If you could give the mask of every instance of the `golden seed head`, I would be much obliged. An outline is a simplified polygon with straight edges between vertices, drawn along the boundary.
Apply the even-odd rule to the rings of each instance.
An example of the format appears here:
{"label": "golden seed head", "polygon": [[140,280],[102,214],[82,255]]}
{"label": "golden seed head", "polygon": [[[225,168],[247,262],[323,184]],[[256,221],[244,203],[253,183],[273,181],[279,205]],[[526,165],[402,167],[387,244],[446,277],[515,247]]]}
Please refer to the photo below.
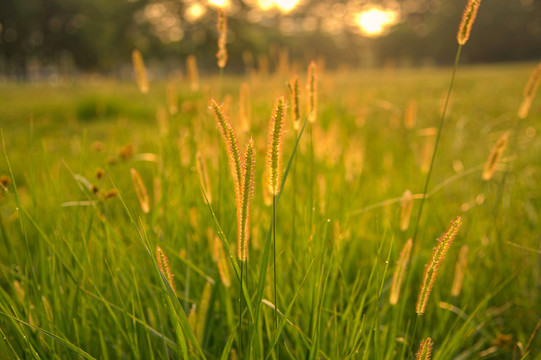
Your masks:
{"label": "golden seed head", "polygon": [[499,138],[490,153],[485,164],[482,175],[482,179],[486,181],[490,180],[494,173],[498,162],[500,159],[507,145],[508,141],[509,131],[507,131]]}
{"label": "golden seed head", "polygon": [[189,55],[186,59],[187,75],[190,83],[190,87],[192,91],[196,91],[199,90],[199,75],[198,70],[197,61],[194,55]]}
{"label": "golden seed head", "polygon": [[242,131],[247,134],[250,130],[251,114],[251,108],[250,89],[249,84],[245,82],[241,85],[240,90],[240,98],[239,102],[240,108],[240,116]]}
{"label": "golden seed head", "polygon": [[227,62],[228,56],[226,47],[227,37],[227,19],[224,11],[220,7],[218,14],[218,18],[217,27],[219,35],[218,40],[218,51],[216,55],[218,61],[218,65],[220,68],[224,68]]}
{"label": "golden seed head", "polygon": [[401,208],[400,227],[401,231],[405,231],[408,229],[409,223],[410,218],[413,205],[413,197],[411,191],[407,190],[403,194],[401,202]]}
{"label": "golden seed head", "polygon": [[223,139],[228,157],[229,164],[235,187],[236,198],[239,199],[240,195],[242,171],[242,166],[241,155],[236,135],[232,126],[225,114],[222,106],[218,105],[216,101],[212,98],[211,103],[211,109],[215,117],[218,127]]}
{"label": "golden seed head", "polygon": [[468,245],[463,245],[459,251],[458,260],[455,267],[455,271],[453,283],[451,289],[451,296],[456,297],[460,295],[462,287],[464,275],[466,268],[467,264],[468,250]]}
{"label": "golden seed head", "polygon": [[420,347],[416,355],[416,360],[430,360],[432,349],[432,342],[430,337],[428,337],[425,341],[421,341]]}
{"label": "golden seed head", "polygon": [[316,64],[313,60],[309,65],[308,70],[307,90],[308,96],[308,118],[309,122],[314,123],[316,119],[317,115],[317,72]]}
{"label": "golden seed head", "polygon": [[476,17],[477,12],[481,2],[481,0],[469,0],[467,5],[464,11],[461,23],[459,27],[459,30],[457,34],[457,41],[459,45],[464,45],[467,41],[470,35],[471,29]]}
{"label": "golden seed head", "polygon": [[112,189],[104,193],[103,197],[107,200],[108,199],[116,197],[118,195],[116,190]]}
{"label": "golden seed head", "polygon": [[251,202],[253,198],[255,183],[255,148],[253,139],[251,137],[246,146],[244,154],[243,169],[241,181],[241,194],[240,201],[237,202],[238,237],[237,248],[239,261],[247,261],[248,253],[250,231],[249,227]]}
{"label": "golden seed head", "polygon": [[291,114],[294,128],[296,131],[300,130],[301,125],[300,122],[300,118],[299,95],[299,88],[298,81],[299,83],[298,75],[295,75],[292,80],[287,84],[290,90],[291,98]]}
{"label": "golden seed head", "polygon": [[141,54],[139,50],[133,50],[132,55],[132,61],[137,83],[140,91],[144,94],[148,93],[149,89],[147,74],[144,62]]}
{"label": "golden seed head", "polygon": [[135,154],[135,147],[133,144],[129,143],[127,144],[118,150],[118,154],[121,160],[122,159],[123,161],[127,161],[131,159]]}
{"label": "golden seed head", "polygon": [[452,221],[450,226],[446,232],[437,240],[438,244],[434,249],[432,259],[425,267],[425,271],[423,277],[423,282],[418,297],[416,305],[416,313],[421,316],[425,311],[426,305],[437,275],[438,269],[455,237],[462,224],[462,220],[460,216]]}
{"label": "golden seed head", "polygon": [[390,293],[390,304],[395,306],[398,302],[401,288],[406,269],[409,262],[411,252],[412,244],[412,239],[410,238],[404,245],[400,253],[395,271],[393,275]]}
{"label": "golden seed head", "polygon": [[520,106],[518,113],[518,117],[521,119],[527,118],[531,105],[531,104],[541,80],[541,63],[539,63],[532,73],[525,87],[524,92],[524,98]]}
{"label": "golden seed head", "polygon": [[0,183],[3,187],[7,187],[11,184],[11,180],[9,176],[5,175],[1,175],[0,178]]}
{"label": "golden seed head", "polygon": [[136,193],[138,199],[142,210],[145,214],[150,212],[150,203],[148,193],[143,181],[138,172],[133,168],[131,168],[130,171],[132,182],[134,186]]}
{"label": "golden seed head", "polygon": [[170,269],[168,259],[165,254],[161,247],[157,246],[156,248],[157,260],[158,266],[173,290],[173,291],[176,295],[176,289],[173,277],[174,276]]}
{"label": "golden seed head", "polygon": [[280,96],[275,103],[273,112],[269,126],[266,169],[267,177],[267,184],[269,191],[273,196],[277,196],[280,190],[282,153],[282,148],[284,128],[285,118],[285,101],[283,96]]}
{"label": "golden seed head", "polygon": [[166,98],[169,112],[172,116],[173,115],[177,114],[178,110],[178,97],[176,87],[174,83],[173,82],[169,82],[167,86]]}

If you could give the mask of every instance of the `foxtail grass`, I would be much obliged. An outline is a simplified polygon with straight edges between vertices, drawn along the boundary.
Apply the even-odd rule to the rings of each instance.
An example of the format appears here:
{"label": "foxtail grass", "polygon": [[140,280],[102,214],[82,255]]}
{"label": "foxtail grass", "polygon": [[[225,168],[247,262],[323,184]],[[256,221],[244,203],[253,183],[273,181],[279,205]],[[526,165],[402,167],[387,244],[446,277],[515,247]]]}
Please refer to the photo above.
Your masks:
{"label": "foxtail grass", "polygon": [[139,174],[133,167],[130,170],[131,177],[141,209],[142,209],[143,213],[150,213],[150,203],[148,193],[146,187]]}
{"label": "foxtail grass", "polygon": [[431,356],[432,348],[432,342],[430,337],[429,336],[426,340],[422,341],[421,342],[418,352],[416,354],[416,360],[430,360]]}
{"label": "foxtail grass", "polygon": [[407,230],[409,226],[409,223],[412,209],[413,205],[413,196],[411,192],[412,191],[406,190],[403,195],[401,201],[400,227],[401,231],[403,232]]}
{"label": "foxtail grass", "polygon": [[461,217],[458,217],[452,221],[450,226],[446,232],[437,240],[438,244],[434,249],[431,261],[426,265],[423,277],[423,281],[419,292],[416,307],[416,312],[418,316],[423,315],[425,311],[428,300],[436,279],[439,268],[450,246],[454,240],[457,233],[461,226],[462,222]]}
{"label": "foxtail grass", "polygon": [[460,295],[462,288],[464,276],[466,270],[467,264],[468,251],[469,249],[467,245],[464,245],[460,248],[457,262],[455,266],[455,270],[454,277],[451,289],[451,294],[453,297],[457,297]]}
{"label": "foxtail grass", "polygon": [[[273,257],[274,279],[274,304],[278,307],[277,299],[276,240],[276,198],[280,192],[282,168],[282,154],[283,138],[285,123],[285,100],[283,96],[280,96],[275,103],[272,116],[269,124],[266,160],[266,176],[268,191],[272,194],[273,200],[272,206],[273,230]],[[277,330],[278,323],[277,318],[278,314],[275,307],[274,316],[274,321],[275,333]]]}
{"label": "foxtail grass", "polygon": [[147,73],[143,59],[142,55],[139,50],[135,49],[132,53],[132,61],[138,87],[141,93],[146,94],[149,90],[149,85],[148,80]]}
{"label": "foxtail grass", "polygon": [[251,104],[250,91],[250,87],[248,83],[244,82],[240,88],[239,100],[240,116],[241,128],[244,133],[249,133],[251,126]]}
{"label": "foxtail grass", "polygon": [[499,138],[493,147],[488,157],[483,169],[482,176],[483,181],[487,181],[491,179],[495,171],[499,161],[508,143],[509,131],[507,131]]}
{"label": "foxtail grass", "polygon": [[390,299],[389,301],[391,305],[397,305],[400,295],[401,288],[404,277],[410,257],[412,245],[412,239],[409,239],[404,245],[400,253],[392,280],[390,294]]}
{"label": "foxtail grass", "polygon": [[415,242],[418,231],[420,220],[430,181],[431,176],[435,161],[439,142],[445,121],[448,106],[454,83],[456,73],[462,49],[469,38],[473,24],[475,20],[481,0],[469,0],[466,6],[461,23],[458,30],[457,36],[458,48],[456,54],[450,82],[445,101],[434,147],[429,169],[427,174],[423,191],[424,196],[421,200],[417,216],[416,223],[412,238]]}
{"label": "foxtail grass", "polygon": [[218,29],[218,51],[216,55],[218,67],[222,70],[226,65],[228,57],[226,45],[227,41],[227,19],[224,10],[220,8],[218,12],[217,31]]}
{"label": "foxtail grass", "polygon": [[174,281],[174,276],[170,268],[168,259],[164,252],[162,248],[158,246],[156,249],[156,254],[158,266],[162,273],[164,275],[170,286],[175,293],[176,295],[176,289]]}
{"label": "foxtail grass", "polygon": [[188,55],[186,59],[186,67],[187,75],[190,85],[190,89],[193,91],[198,91],[200,87],[199,74],[198,68],[197,61],[194,55]]}
{"label": "foxtail grass", "polygon": [[176,115],[178,112],[178,99],[177,90],[175,85],[172,81],[167,84],[166,98],[168,110],[171,115]]}

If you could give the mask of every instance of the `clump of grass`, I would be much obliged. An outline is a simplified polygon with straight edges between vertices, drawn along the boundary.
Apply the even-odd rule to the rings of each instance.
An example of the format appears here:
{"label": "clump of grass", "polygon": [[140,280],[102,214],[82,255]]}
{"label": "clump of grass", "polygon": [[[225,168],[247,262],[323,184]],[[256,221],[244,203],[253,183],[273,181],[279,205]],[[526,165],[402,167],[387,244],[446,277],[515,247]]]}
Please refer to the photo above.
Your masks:
{"label": "clump of grass", "polygon": [[418,297],[416,305],[416,311],[417,315],[422,315],[425,311],[429,296],[431,292],[435,282],[439,267],[444,259],[447,252],[461,226],[462,222],[461,217],[458,217],[452,221],[450,226],[446,232],[437,240],[439,243],[434,249],[432,258],[425,268],[422,285]]}
{"label": "clump of grass", "polygon": [[135,74],[137,83],[140,91],[144,94],[148,93],[149,89],[149,85],[148,80],[146,68],[143,59],[142,55],[139,50],[135,49],[132,53],[132,61]]}

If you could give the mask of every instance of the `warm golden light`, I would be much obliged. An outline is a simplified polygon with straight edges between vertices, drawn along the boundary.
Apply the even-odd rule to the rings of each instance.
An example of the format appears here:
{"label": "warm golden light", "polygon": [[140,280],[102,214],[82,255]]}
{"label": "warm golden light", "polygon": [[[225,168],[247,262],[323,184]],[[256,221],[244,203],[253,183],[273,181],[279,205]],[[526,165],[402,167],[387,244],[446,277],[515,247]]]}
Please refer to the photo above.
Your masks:
{"label": "warm golden light", "polygon": [[265,11],[270,9],[274,7],[277,7],[280,11],[285,12],[289,12],[295,8],[299,3],[300,0],[258,0],[258,5],[261,9]]}
{"label": "warm golden light", "polygon": [[363,33],[367,36],[375,37],[379,35],[388,27],[396,22],[398,17],[396,12],[392,10],[385,10],[377,8],[372,8],[368,10],[357,14],[356,13],[355,21],[360,28]]}
{"label": "warm golden light", "polygon": [[274,0],[274,2],[279,9],[284,12],[288,12],[292,10],[298,5],[299,1],[300,0]]}
{"label": "warm golden light", "polygon": [[186,12],[186,17],[192,22],[198,19],[205,14],[206,10],[204,6],[199,3],[195,3],[188,8]]}
{"label": "warm golden light", "polygon": [[215,6],[221,8],[226,8],[230,6],[230,1],[228,0],[209,0],[209,5]]}

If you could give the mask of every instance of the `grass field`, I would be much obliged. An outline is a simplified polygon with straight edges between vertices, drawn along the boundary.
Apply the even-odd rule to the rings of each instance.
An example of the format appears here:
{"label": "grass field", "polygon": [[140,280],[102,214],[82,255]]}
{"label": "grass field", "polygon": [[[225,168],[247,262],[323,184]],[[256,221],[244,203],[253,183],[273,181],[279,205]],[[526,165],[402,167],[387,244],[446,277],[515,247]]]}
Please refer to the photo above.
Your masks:
{"label": "grass field", "polygon": [[[427,197],[397,303],[390,305],[391,284],[401,249],[413,234],[443,104],[451,76],[450,68],[400,69],[334,72],[318,68],[318,118],[301,133],[292,126],[290,107],[286,112],[283,164],[289,171],[276,210],[276,269],[273,265],[271,237],[272,199],[263,192],[268,125],[275,99],[283,93],[289,103],[288,75],[201,78],[201,89],[193,92],[185,79],[175,80],[178,114],[167,113],[166,83],[150,83],[150,93],[141,95],[136,84],[85,78],[63,85],[0,83],[1,102],[0,119],[6,156],[0,163],[3,185],[0,189],[0,359],[31,358],[161,359],[182,357],[216,359],[413,359],[421,341],[432,338],[432,359],[541,359],[541,334],[535,334],[541,318],[541,221],[541,146],[540,137],[541,101],[534,99],[529,116],[518,125],[517,113],[527,81],[536,63],[459,67],[440,141]],[[210,107],[212,97],[223,103],[238,137],[241,151],[252,135],[256,151],[255,192],[251,212],[249,252],[240,304],[239,264],[236,256],[237,220],[234,185],[227,163],[227,154]],[[415,312],[424,269],[439,238],[458,215],[463,224],[440,267],[423,316]],[[509,129],[509,141],[490,181],[481,180],[482,169],[495,142]],[[239,88],[244,81],[250,86],[250,131],[244,131],[239,116]],[[132,167],[140,176],[148,194],[149,213],[141,206],[131,174]],[[197,169],[197,152],[208,172],[210,205],[205,202]],[[409,189],[414,197],[411,219],[401,227],[402,196]],[[306,73],[299,74],[302,121],[306,118]],[[167,268],[155,261],[158,245],[167,257],[173,280],[169,280]],[[457,262],[465,277],[452,294]],[[276,274],[278,320],[275,324],[274,274]]]}

